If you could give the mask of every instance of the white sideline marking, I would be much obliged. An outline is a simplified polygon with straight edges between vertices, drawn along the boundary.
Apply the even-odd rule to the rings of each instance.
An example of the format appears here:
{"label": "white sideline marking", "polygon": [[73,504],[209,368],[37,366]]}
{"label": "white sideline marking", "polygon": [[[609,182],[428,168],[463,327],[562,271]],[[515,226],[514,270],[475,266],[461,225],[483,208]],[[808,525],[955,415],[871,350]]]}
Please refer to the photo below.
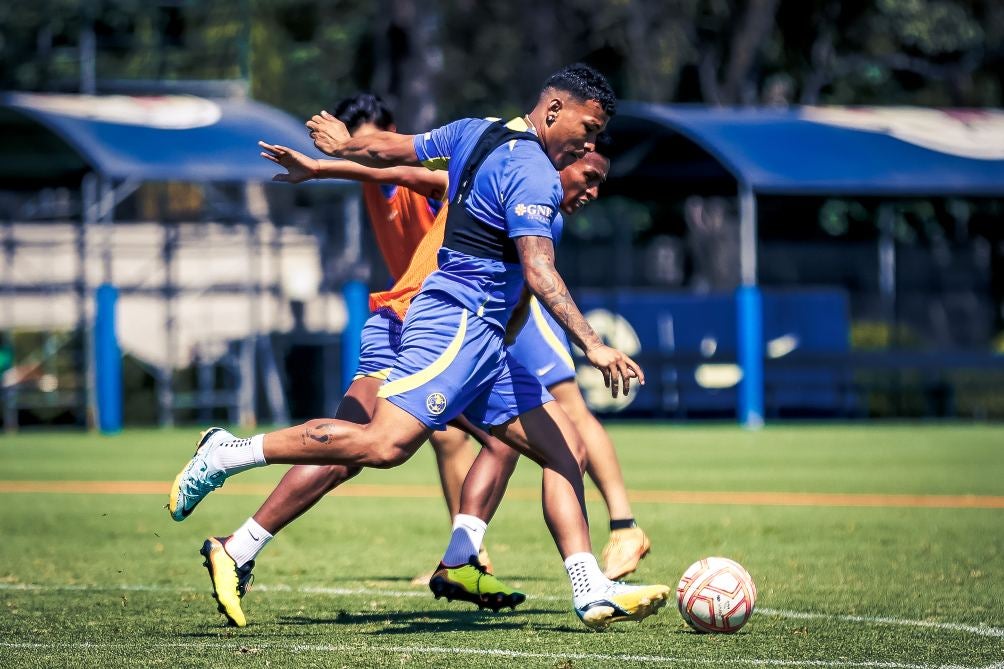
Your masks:
{"label": "white sideline marking", "polygon": [[[894,625],[953,631],[994,638],[1004,638],[1004,628],[920,620],[806,612],[757,607],[754,612],[762,615],[803,620],[836,620],[856,623]],[[402,598],[429,598],[431,593],[415,590],[387,590],[376,588],[343,588],[320,586],[291,586],[284,584],[264,584],[253,587],[255,591],[345,596],[378,596]],[[144,585],[97,586],[72,584],[52,586],[33,584],[18,584],[0,583],[0,590],[49,591],[121,591],[144,592],[203,592],[203,588],[182,588],[170,586]],[[528,595],[527,602],[539,601],[568,602],[568,597],[549,595]],[[1004,669],[1003,662],[983,669]]]}
{"label": "white sideline marking", "polygon": [[[919,620],[902,619],[883,617],[871,617],[851,615],[814,613],[764,608],[757,608],[756,612],[774,616],[798,619],[824,619],[875,624],[883,624],[902,625],[958,631],[984,636],[999,638],[1004,638],[1004,629],[987,626],[977,626],[955,623],[947,623]],[[1004,669],[1004,663],[987,669],[995,669],[999,666]]]}
{"label": "white sideline marking", "polygon": [[[325,653],[368,652],[486,656],[526,659],[609,661],[669,664],[686,663],[720,665],[722,660],[649,655],[575,653],[549,653],[494,649],[481,649],[465,647],[445,647],[423,646],[296,644],[289,648],[265,643],[248,643],[244,644],[222,643],[203,644],[179,643],[142,644],[142,648],[157,649],[174,648],[196,650],[223,650],[238,652],[249,648],[260,649],[274,649],[283,652],[321,652]],[[885,661],[857,661],[750,659],[731,658],[729,662],[730,666],[771,667],[852,667],[857,669],[979,669],[961,665],[914,664]],[[0,648],[21,649],[61,649],[134,649],[138,644],[80,642],[74,643],[0,642]],[[981,669],[994,669],[1002,665],[992,665]]]}

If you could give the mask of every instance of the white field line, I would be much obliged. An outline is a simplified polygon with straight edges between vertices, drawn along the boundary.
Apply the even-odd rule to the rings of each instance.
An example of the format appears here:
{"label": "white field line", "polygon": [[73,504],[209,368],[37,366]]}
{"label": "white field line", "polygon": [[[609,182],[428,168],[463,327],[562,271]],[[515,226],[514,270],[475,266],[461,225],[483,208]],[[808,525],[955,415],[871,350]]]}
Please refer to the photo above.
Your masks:
{"label": "white field line", "polygon": [[1004,638],[1004,629],[987,626],[978,626],[955,623],[945,623],[921,620],[916,620],[881,617],[873,617],[850,615],[814,613],[764,608],[757,608],[755,612],[780,617],[798,619],[821,619],[874,624],[902,625],[964,632],[976,635],[998,638]]}
{"label": "white field line", "polygon": [[[757,607],[758,614],[776,617],[807,620],[829,620],[867,624],[894,625],[944,630],[994,638],[1004,638],[1004,628],[887,617],[874,617],[853,615],[806,612]],[[379,596],[399,598],[427,598],[431,595],[423,590],[389,590],[374,588],[343,588],[320,586],[291,586],[283,584],[264,584],[253,587],[256,592],[277,592],[339,596]],[[202,592],[197,588],[182,588],[170,586],[127,584],[114,586],[77,585],[73,584],[61,585],[20,584],[0,583],[0,591],[116,591],[139,592]],[[554,595],[528,595],[527,601],[569,602],[569,598]],[[1004,669],[1003,663],[986,669]]]}
{"label": "white field line", "polygon": [[[720,665],[722,660],[652,655],[578,653],[552,653],[460,647],[411,646],[348,644],[297,644],[290,647],[261,643],[236,644],[232,643],[142,643],[144,649],[172,649],[241,652],[258,652],[272,649],[282,652],[319,653],[340,653],[355,652],[408,654],[490,656],[509,658],[556,660],[576,660],[610,662],[628,662],[652,664],[695,664]],[[848,667],[856,669],[977,669],[961,665],[916,664],[885,661],[866,661],[751,659],[733,658],[729,660],[729,666],[766,667],[794,667],[823,668]],[[27,650],[105,650],[120,649],[135,650],[138,644],[78,642],[74,643],[0,642],[0,648]],[[997,669],[998,664],[979,669]]]}

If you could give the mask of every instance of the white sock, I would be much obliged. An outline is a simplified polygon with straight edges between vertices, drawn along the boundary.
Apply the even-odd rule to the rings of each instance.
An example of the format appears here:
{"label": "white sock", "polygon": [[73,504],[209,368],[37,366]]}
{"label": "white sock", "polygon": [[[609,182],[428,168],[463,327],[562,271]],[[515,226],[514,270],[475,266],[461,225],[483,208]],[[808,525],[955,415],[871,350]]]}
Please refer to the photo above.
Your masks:
{"label": "white sock", "polygon": [[599,567],[595,556],[590,553],[581,552],[571,555],[564,561],[565,567],[571,582],[574,606],[578,608],[601,597],[601,593],[605,592],[611,581],[604,576]]}
{"label": "white sock", "polygon": [[261,551],[274,536],[259,525],[253,518],[249,518],[241,527],[237,529],[224,545],[225,550],[239,567],[256,558]]}
{"label": "white sock", "polygon": [[259,434],[249,438],[239,439],[224,443],[214,451],[214,464],[225,471],[228,475],[238,473],[249,469],[266,465],[263,453],[264,434]]}
{"label": "white sock", "polygon": [[467,564],[471,556],[477,557],[487,528],[486,523],[475,516],[463,514],[457,514],[454,519],[453,528],[450,540],[442,561],[446,566],[455,566]]}

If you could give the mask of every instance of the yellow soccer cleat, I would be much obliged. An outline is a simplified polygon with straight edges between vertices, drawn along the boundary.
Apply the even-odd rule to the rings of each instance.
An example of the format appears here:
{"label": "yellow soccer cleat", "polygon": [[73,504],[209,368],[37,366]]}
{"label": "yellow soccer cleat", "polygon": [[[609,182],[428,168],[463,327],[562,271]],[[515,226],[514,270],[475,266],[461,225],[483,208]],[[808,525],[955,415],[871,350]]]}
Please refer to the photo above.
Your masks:
{"label": "yellow soccer cleat", "polygon": [[585,625],[597,631],[605,630],[611,623],[625,621],[639,621],[657,613],[659,609],[666,605],[670,591],[667,585],[651,585],[633,586],[618,582],[612,582],[606,591],[597,599],[575,609],[576,613]]}
{"label": "yellow soccer cleat", "polygon": [[640,527],[630,527],[611,531],[609,540],[602,552],[602,558],[605,565],[603,571],[605,576],[612,580],[619,580],[630,574],[636,570],[641,559],[650,553],[651,544],[649,539]]}
{"label": "yellow soccer cleat", "polygon": [[[494,573],[492,561],[484,545],[483,544],[478,553],[478,561],[489,575]],[[411,585],[429,585],[432,577],[437,572],[433,571],[431,572],[423,572],[411,580]]]}
{"label": "yellow soccer cleat", "polygon": [[480,609],[487,608],[497,612],[501,608],[507,607],[514,608],[525,600],[525,595],[508,587],[484,568],[474,556],[467,564],[455,567],[447,567],[441,563],[429,581],[429,587],[437,599],[445,596],[449,602],[457,599],[474,603]]}
{"label": "yellow soccer cleat", "polygon": [[246,626],[246,618],[241,606],[241,600],[250,588],[253,578],[252,572],[254,565],[253,559],[238,569],[235,562],[225,550],[223,545],[224,539],[217,537],[209,537],[204,543],[200,551],[205,558],[204,565],[207,569],[213,586],[213,596],[217,603],[219,612],[225,615],[230,625],[241,627]]}

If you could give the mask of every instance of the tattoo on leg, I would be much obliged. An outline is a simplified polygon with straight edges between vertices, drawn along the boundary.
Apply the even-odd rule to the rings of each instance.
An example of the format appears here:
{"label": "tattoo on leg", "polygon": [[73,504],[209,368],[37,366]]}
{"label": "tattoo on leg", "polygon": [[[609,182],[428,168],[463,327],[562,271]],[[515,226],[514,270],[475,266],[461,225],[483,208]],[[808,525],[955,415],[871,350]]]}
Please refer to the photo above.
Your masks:
{"label": "tattoo on leg", "polygon": [[306,447],[308,438],[318,443],[327,444],[332,436],[328,432],[335,425],[331,423],[323,423],[319,425],[306,427],[304,432],[303,439],[304,444]]}

